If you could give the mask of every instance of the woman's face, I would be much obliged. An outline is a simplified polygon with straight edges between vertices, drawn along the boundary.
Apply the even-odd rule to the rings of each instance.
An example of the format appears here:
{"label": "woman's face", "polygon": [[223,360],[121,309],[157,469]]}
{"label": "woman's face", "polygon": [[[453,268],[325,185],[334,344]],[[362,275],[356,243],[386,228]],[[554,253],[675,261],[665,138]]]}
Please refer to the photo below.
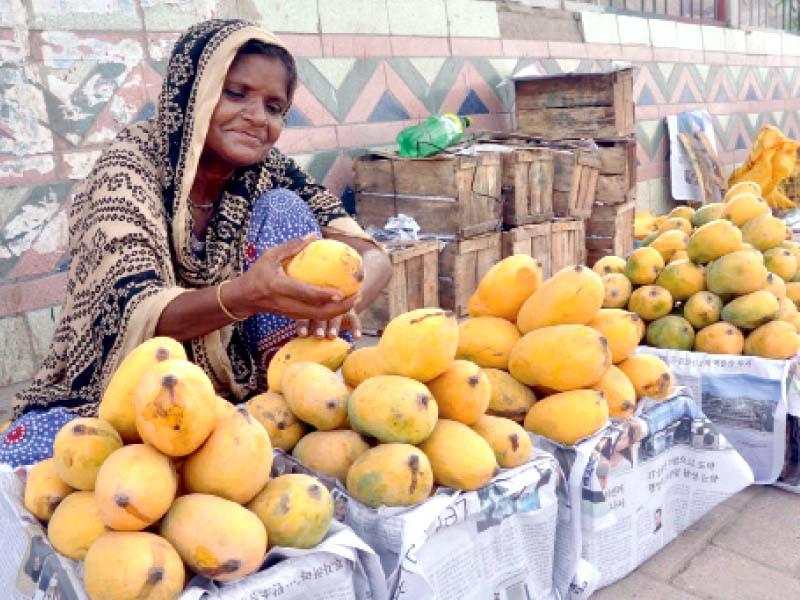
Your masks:
{"label": "woman's face", "polygon": [[283,115],[290,101],[287,96],[288,82],[286,68],[279,59],[249,53],[235,59],[228,71],[219,100],[212,115],[204,147],[204,158],[235,168],[251,165],[263,160],[278,139],[284,124]]}

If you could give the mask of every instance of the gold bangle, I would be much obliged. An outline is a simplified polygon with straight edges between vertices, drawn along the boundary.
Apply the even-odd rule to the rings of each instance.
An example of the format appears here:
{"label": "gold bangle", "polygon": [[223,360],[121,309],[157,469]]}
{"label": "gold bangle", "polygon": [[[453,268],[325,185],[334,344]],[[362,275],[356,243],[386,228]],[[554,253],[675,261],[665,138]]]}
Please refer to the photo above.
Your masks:
{"label": "gold bangle", "polygon": [[216,298],[219,306],[223,313],[230,319],[237,322],[245,320],[248,317],[238,317],[231,312],[224,304],[222,300],[221,293],[222,286],[230,282],[227,280],[219,283],[216,287]]}

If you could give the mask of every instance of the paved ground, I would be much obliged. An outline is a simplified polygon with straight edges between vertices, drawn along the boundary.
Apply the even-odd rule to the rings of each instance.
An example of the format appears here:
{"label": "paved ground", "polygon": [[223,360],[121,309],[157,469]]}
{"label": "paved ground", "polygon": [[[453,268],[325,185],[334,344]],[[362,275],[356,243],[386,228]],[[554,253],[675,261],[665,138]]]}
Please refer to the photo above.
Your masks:
{"label": "paved ground", "polygon": [[794,600],[800,598],[800,496],[769,486],[751,486],[716,508],[626,578],[592,595],[592,600],[617,600],[636,599],[659,600]]}

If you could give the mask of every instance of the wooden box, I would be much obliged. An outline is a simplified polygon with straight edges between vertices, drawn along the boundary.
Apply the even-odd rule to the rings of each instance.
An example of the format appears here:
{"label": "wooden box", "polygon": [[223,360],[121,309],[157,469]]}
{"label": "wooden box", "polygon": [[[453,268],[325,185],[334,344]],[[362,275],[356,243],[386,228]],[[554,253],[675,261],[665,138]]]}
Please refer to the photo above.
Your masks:
{"label": "wooden box", "polygon": [[612,255],[624,257],[633,251],[634,234],[635,200],[621,205],[595,205],[593,213],[586,226],[587,264],[592,265],[603,256]]}
{"label": "wooden box", "polygon": [[600,160],[600,170],[596,188],[595,201],[605,204],[623,204],[630,200],[630,191],[636,184],[636,141],[634,136],[623,138],[594,140],[597,146]]}
{"label": "wooden box", "polygon": [[509,149],[501,152],[502,166],[503,220],[505,227],[515,227],[532,223],[538,223],[551,220],[553,216],[553,189],[554,167],[552,150],[545,148],[506,147]]}
{"label": "wooden box", "polygon": [[595,199],[600,167],[600,159],[595,149],[585,146],[577,145],[573,147],[561,147],[553,150],[554,168],[553,191],[553,210],[556,217],[585,219],[590,216]]}
{"label": "wooden box", "polygon": [[354,162],[357,219],[363,227],[383,228],[389,218],[401,213],[413,217],[421,228],[421,233],[469,238],[499,229],[502,220],[501,173],[500,155],[495,152],[483,152],[473,155],[446,154],[424,159],[408,159],[386,154],[371,154],[360,157]]}
{"label": "wooden box", "polygon": [[501,259],[501,233],[491,233],[473,239],[448,241],[439,254],[439,298],[441,307],[452,311],[459,317],[467,315],[467,303],[484,274]]}
{"label": "wooden box", "polygon": [[523,133],[549,139],[592,138],[612,137],[632,134],[634,130],[633,68],[625,68],[602,73],[569,73],[521,78],[515,80],[516,101],[515,106],[517,130]]}
{"label": "wooden box", "polygon": [[585,260],[585,226],[583,220],[558,220],[551,222],[551,275],[568,266],[584,264]]}
{"label": "wooden box", "polygon": [[517,254],[526,254],[538,260],[541,266],[544,280],[551,276],[551,222],[521,226],[502,233],[502,258]]}
{"label": "wooden box", "polygon": [[438,290],[438,265],[439,241],[434,239],[409,242],[397,242],[384,244],[392,264],[393,272],[390,282],[373,303],[359,315],[361,320],[362,328],[366,333],[374,335],[382,332],[388,322],[395,317],[410,310],[428,307],[435,307],[439,305]]}

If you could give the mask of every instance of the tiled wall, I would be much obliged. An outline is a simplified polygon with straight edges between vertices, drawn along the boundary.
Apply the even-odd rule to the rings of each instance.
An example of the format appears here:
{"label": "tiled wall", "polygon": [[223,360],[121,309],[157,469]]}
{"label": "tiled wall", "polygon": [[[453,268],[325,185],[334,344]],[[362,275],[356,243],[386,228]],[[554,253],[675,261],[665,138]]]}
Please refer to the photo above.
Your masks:
{"label": "tiled wall", "polygon": [[513,93],[504,80],[521,68],[533,65],[542,73],[606,68],[617,59],[640,65],[635,82],[639,170],[638,201],[642,207],[664,207],[668,199],[665,115],[703,107],[712,113],[722,159],[728,166],[743,159],[758,129],[765,123],[779,124],[791,137],[800,132],[797,116],[800,58],[800,38],[780,33],[751,32],[583,11],[575,18],[562,12],[526,8],[517,3],[486,0],[0,0],[0,396],[1,400],[31,376],[51,337],[65,285],[68,198],[73,184],[85,176],[104,145],[126,124],[152,115],[171,44],[186,25],[211,16],[242,16],[258,20],[279,33],[298,57],[301,83],[280,146],[338,194],[351,183],[351,158],[368,147],[390,144],[399,130],[433,112],[454,111],[472,115],[476,129],[510,129]]}

